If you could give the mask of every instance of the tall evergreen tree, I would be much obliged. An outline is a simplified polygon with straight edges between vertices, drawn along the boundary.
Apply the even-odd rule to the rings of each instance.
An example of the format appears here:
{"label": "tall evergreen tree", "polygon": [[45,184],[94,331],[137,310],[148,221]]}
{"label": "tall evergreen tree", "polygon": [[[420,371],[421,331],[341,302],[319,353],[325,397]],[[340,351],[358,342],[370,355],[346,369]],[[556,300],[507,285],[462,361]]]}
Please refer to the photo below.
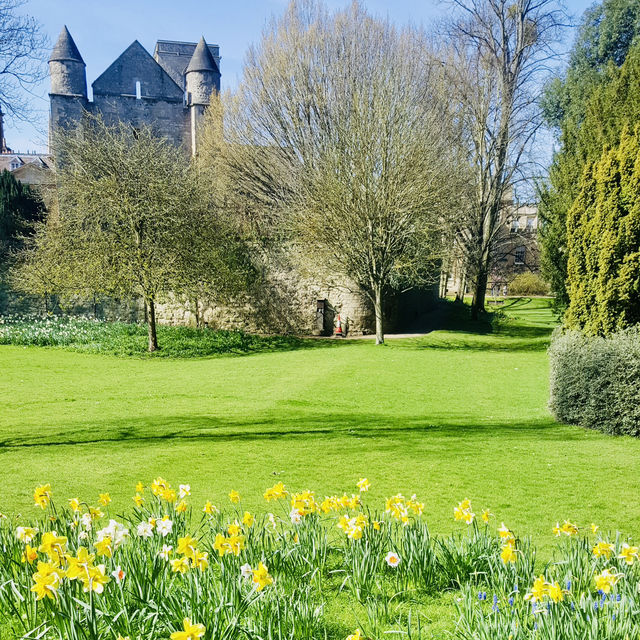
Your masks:
{"label": "tall evergreen tree", "polygon": [[[637,50],[635,43],[640,32],[640,3],[636,0],[605,0],[585,12],[571,55],[569,66],[563,78],[557,78],[547,86],[543,102],[547,124],[555,129],[560,149],[554,156],[548,182],[540,188],[540,213],[545,223],[541,235],[542,252],[541,257],[543,273],[550,282],[559,306],[565,307],[569,302],[566,286],[567,270],[567,214],[579,193],[580,178],[587,162],[597,160],[602,152],[603,144],[616,144],[626,122],[636,122],[637,110],[626,113],[613,102],[607,102],[602,95],[594,101],[594,94],[618,77],[617,70],[623,65],[631,50]],[[595,109],[604,109],[602,123],[607,122],[606,128],[601,126],[598,118],[588,117],[596,113]],[[635,74],[637,59],[628,73]],[[631,100],[624,99],[625,107],[632,107]],[[618,91],[625,92],[624,85],[619,85]]]}
{"label": "tall evergreen tree", "polygon": [[0,276],[6,267],[11,252],[19,249],[23,238],[31,234],[34,224],[43,218],[44,206],[40,196],[29,187],[16,180],[12,173],[4,169],[0,175]]}
{"label": "tall evergreen tree", "polygon": [[580,192],[568,214],[567,225],[568,255],[568,278],[567,283],[570,303],[566,316],[567,324],[586,333],[605,335],[640,322],[640,124],[632,134],[627,128],[622,133],[619,145],[604,152],[599,160],[587,167],[580,184]]}

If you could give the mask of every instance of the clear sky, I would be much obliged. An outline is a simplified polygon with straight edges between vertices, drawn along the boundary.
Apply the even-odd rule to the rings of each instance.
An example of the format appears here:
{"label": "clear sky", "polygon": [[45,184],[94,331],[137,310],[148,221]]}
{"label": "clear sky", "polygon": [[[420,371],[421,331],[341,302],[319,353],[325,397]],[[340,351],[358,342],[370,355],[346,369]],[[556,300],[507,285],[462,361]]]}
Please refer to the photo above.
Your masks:
{"label": "clear sky", "polygon": [[[258,39],[266,20],[273,14],[282,12],[288,0],[29,0],[22,10],[40,21],[53,46],[63,25],[67,25],[87,66],[87,78],[89,86],[130,43],[137,39],[151,54],[157,39],[190,41],[195,42],[203,35],[209,43],[221,45],[221,57],[222,87],[234,87],[241,72],[243,58],[248,45]],[[5,136],[10,147],[24,152],[29,150],[46,151],[48,112],[48,79],[32,91],[34,114],[30,122],[8,121],[5,125]],[[449,6],[439,0],[363,0],[372,13],[389,17],[399,23],[410,21],[426,25],[449,10]],[[584,10],[593,4],[593,0],[565,0],[569,13],[578,18]],[[346,4],[348,0],[326,0],[331,7],[339,7]],[[565,49],[569,48],[574,34],[572,29],[566,32]]]}

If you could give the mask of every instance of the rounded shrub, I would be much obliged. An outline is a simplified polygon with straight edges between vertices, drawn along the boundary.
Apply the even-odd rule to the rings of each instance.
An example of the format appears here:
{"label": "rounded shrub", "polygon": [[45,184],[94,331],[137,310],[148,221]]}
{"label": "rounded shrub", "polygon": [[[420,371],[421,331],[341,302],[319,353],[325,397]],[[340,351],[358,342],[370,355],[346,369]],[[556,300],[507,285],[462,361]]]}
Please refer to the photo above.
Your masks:
{"label": "rounded shrub", "polygon": [[529,272],[519,274],[509,283],[509,294],[513,296],[548,295],[549,293],[549,286],[539,275]]}
{"label": "rounded shrub", "polygon": [[551,369],[551,390],[550,407],[556,418],[563,422],[603,431],[610,434],[640,436],[640,327],[637,326],[605,337],[586,336],[579,332],[556,330],[549,350]]}

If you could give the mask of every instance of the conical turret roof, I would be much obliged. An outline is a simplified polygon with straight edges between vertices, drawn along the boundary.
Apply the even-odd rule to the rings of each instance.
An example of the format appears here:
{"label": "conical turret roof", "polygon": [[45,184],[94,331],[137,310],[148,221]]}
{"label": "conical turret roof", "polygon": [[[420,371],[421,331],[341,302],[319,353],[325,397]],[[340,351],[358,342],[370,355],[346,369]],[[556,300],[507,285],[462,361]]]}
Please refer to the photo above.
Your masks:
{"label": "conical turret roof", "polygon": [[49,61],[76,61],[85,64],[77,47],[65,24],[52,51]]}
{"label": "conical turret roof", "polygon": [[214,58],[203,36],[197,45],[192,57],[186,69],[186,73],[197,71],[208,71],[219,72]]}

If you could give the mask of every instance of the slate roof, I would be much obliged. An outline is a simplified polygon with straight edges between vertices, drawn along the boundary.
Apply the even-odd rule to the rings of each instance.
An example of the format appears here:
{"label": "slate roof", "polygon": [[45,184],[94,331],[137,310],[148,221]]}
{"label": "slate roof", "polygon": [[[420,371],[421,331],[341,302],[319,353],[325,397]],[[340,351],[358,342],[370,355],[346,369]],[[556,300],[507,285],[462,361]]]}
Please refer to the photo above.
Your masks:
{"label": "slate roof", "polygon": [[[155,46],[154,53],[154,59],[162,66],[178,85],[184,88],[184,74],[194,54],[197,44],[193,42],[187,42],[164,40],[158,40]],[[208,48],[216,64],[216,70],[219,74],[219,45],[208,44]]]}
{"label": "slate roof", "polygon": [[186,69],[186,73],[197,71],[209,71],[218,72],[216,62],[203,36],[196,47],[193,55]]}
{"label": "slate roof", "polygon": [[79,51],[65,24],[52,51],[49,61],[76,61],[85,64]]}

